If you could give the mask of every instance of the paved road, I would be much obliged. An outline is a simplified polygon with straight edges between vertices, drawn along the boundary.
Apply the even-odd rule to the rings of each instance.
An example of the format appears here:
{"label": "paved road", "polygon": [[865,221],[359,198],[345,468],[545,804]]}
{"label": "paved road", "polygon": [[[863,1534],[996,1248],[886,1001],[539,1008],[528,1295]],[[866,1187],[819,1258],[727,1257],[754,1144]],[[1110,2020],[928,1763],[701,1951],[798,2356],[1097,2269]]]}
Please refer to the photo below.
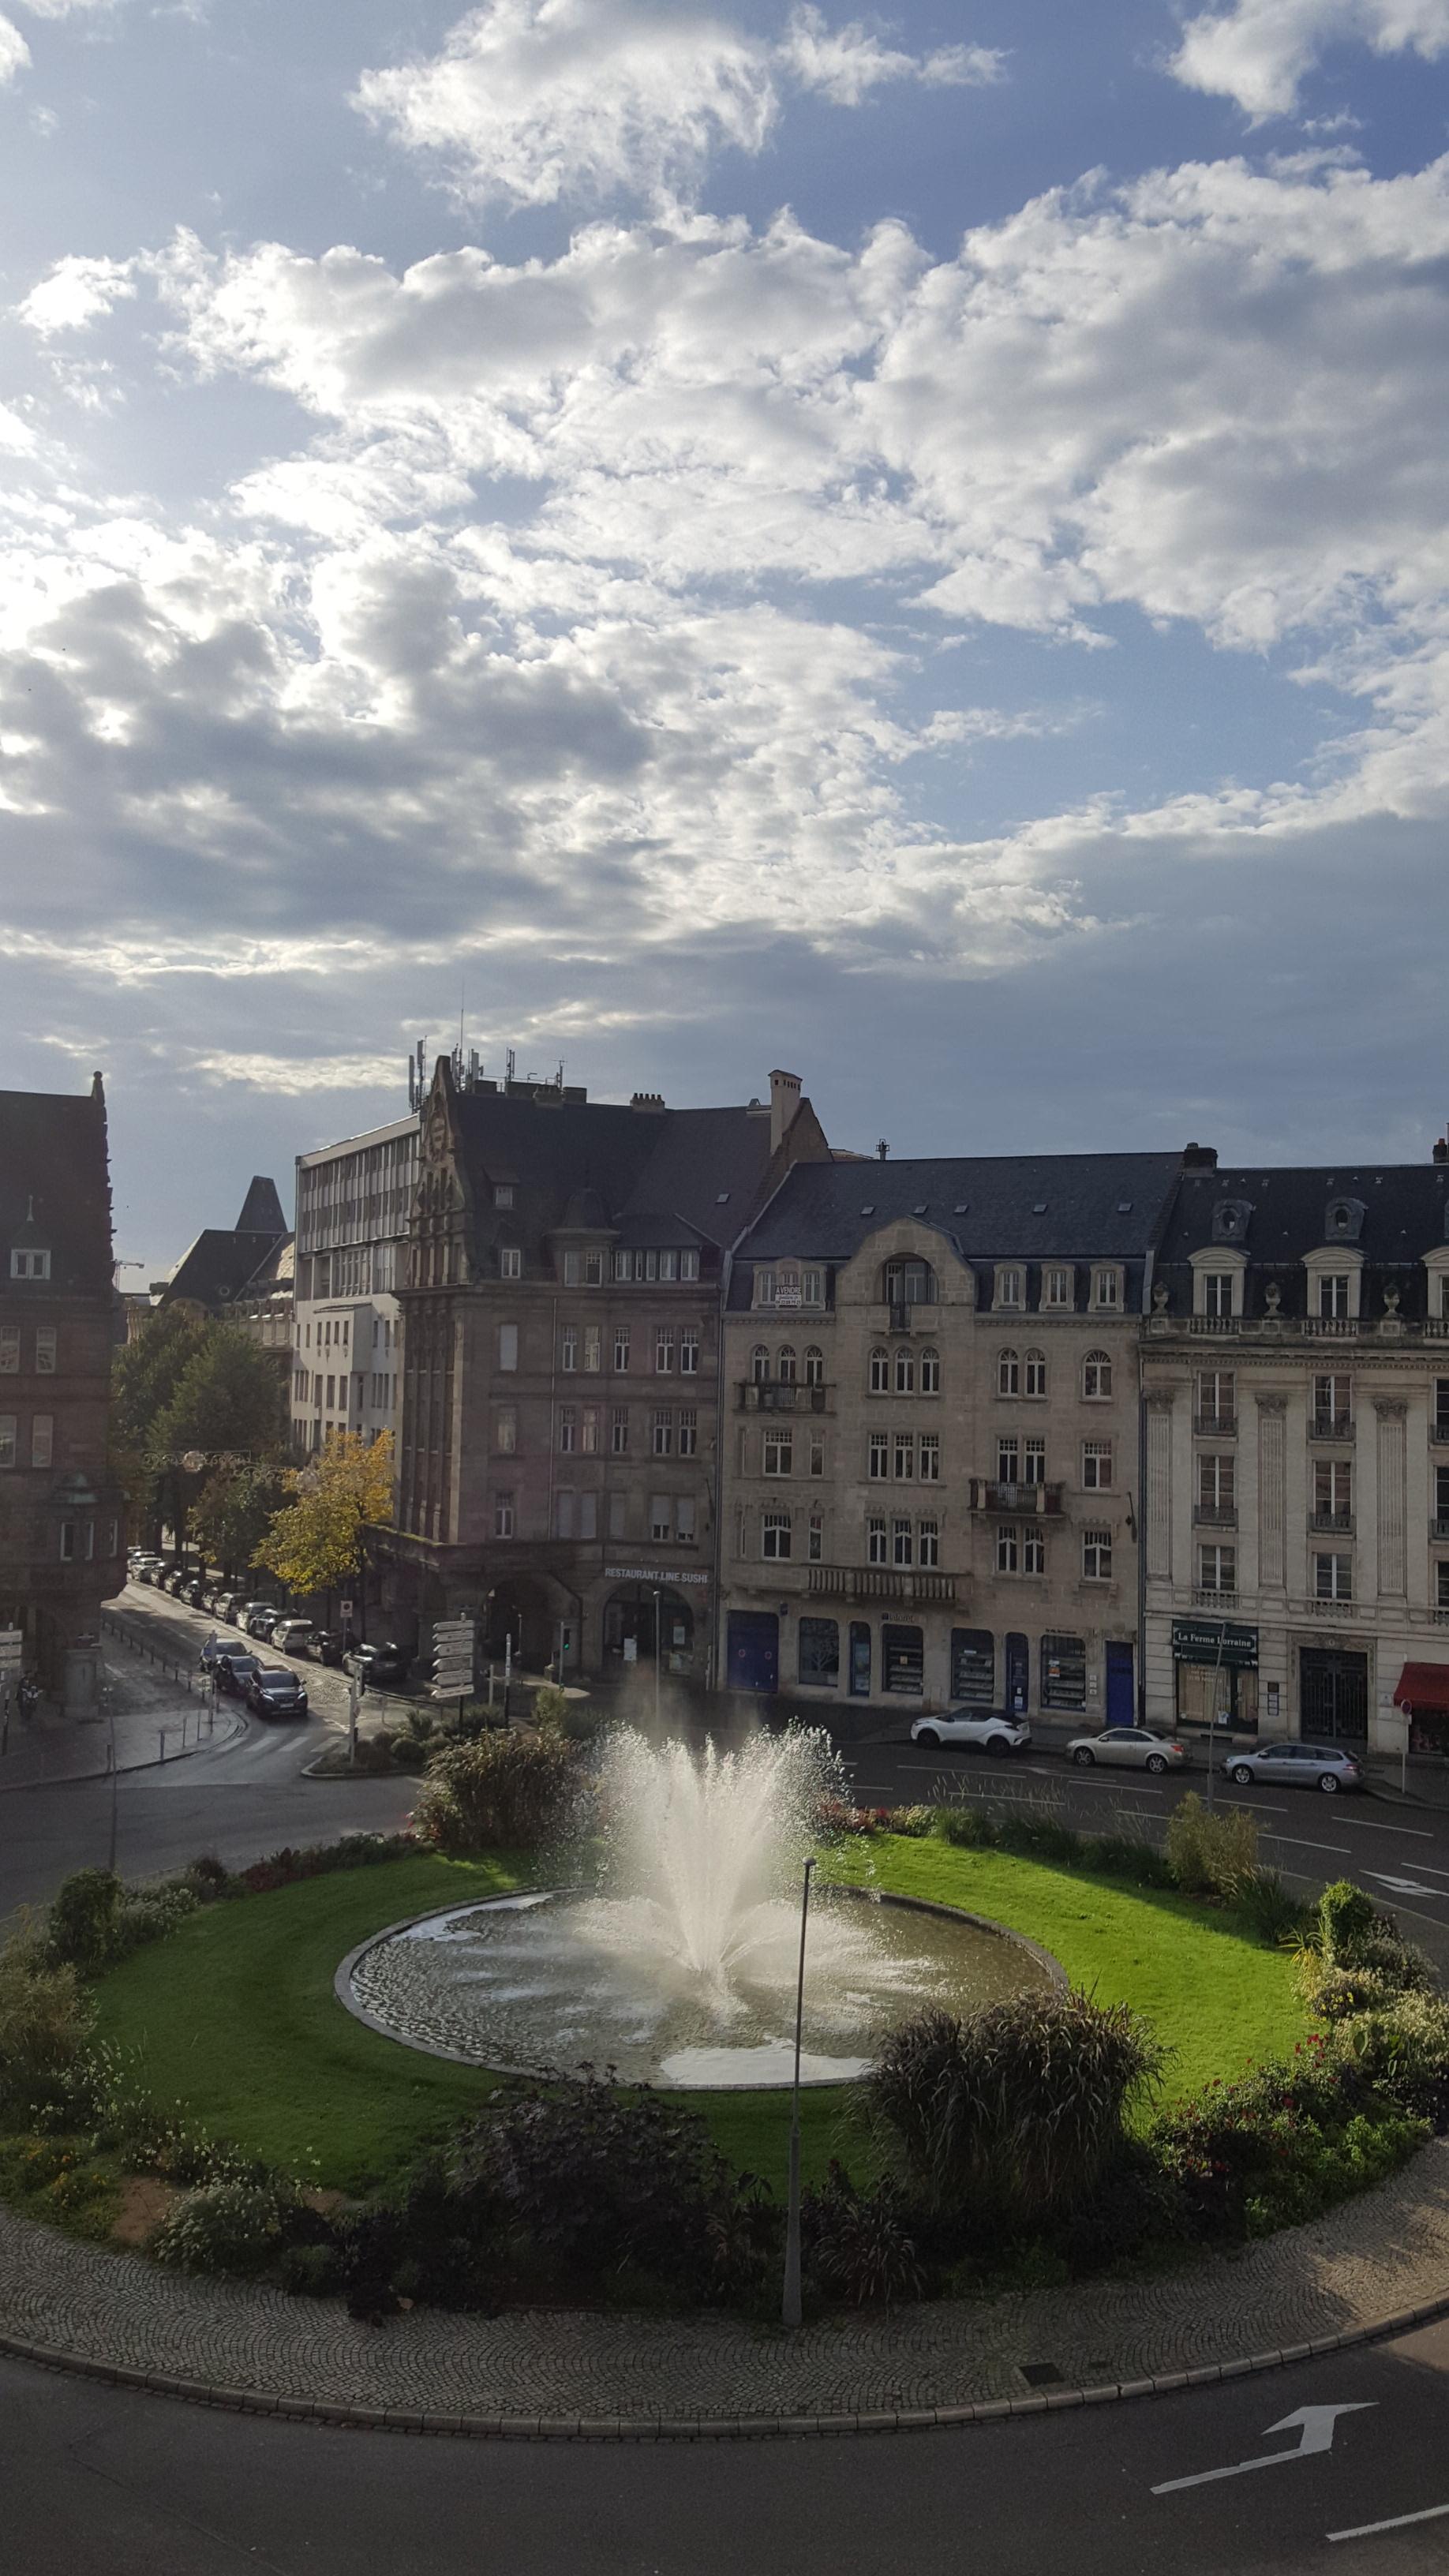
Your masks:
{"label": "paved road", "polygon": [[[120,2392],[0,2362],[0,2563],[27,2576],[234,2576],[242,2568],[288,2576],[691,2576],[959,2576],[977,2566],[1021,2576],[1059,2565],[1075,2576],[1278,2576],[1323,2570],[1335,2576],[1442,2576],[1449,2539],[1448,2328],[1436,2326],[1390,2344],[1182,2396],[936,2434],[741,2445],[577,2446],[488,2445],[273,2424]],[[1160,2495],[1154,2488],[1277,2453],[1299,2455]],[[1322,2416],[1274,2430],[1303,2409],[1338,2409],[1330,2448],[1304,2448],[1326,2430]]]}

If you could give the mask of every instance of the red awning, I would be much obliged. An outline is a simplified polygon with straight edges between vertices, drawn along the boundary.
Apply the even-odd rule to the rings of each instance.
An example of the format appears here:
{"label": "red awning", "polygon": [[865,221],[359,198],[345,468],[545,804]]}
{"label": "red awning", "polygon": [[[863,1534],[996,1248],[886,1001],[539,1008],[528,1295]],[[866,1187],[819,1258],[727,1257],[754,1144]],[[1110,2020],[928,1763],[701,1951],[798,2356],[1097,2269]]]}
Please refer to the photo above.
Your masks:
{"label": "red awning", "polygon": [[1411,1662],[1405,1664],[1394,1694],[1394,1704],[1402,1708],[1422,1708],[1449,1711],[1449,1664],[1434,1664]]}

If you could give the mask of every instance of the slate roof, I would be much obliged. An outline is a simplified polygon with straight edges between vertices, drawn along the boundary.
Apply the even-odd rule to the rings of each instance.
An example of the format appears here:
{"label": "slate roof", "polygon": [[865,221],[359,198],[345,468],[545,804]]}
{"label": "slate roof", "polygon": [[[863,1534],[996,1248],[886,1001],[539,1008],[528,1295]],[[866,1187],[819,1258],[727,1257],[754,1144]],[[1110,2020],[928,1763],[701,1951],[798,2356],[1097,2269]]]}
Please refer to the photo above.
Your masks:
{"label": "slate roof", "polygon": [[[1262,1313],[1264,1292],[1270,1283],[1280,1290],[1279,1312],[1290,1317],[1306,1312],[1307,1276],[1302,1266],[1306,1255],[1339,1241],[1361,1256],[1371,1289],[1391,1284],[1400,1290],[1399,1312],[1409,1319],[1424,1317],[1427,1285],[1421,1256],[1449,1240],[1449,1168],[1442,1164],[1392,1165],[1363,1162],[1277,1169],[1259,1166],[1185,1174],[1157,1260],[1156,1275],[1169,1289],[1169,1312],[1187,1311],[1192,1304],[1190,1254],[1214,1244],[1213,1212],[1222,1202],[1235,1202],[1250,1212],[1230,1240],[1248,1255],[1247,1312]],[[1362,1224],[1341,1234],[1326,1223],[1329,1207],[1338,1201],[1357,1202],[1363,1209]],[[1365,1312],[1379,1312],[1378,1295],[1365,1298]]]}
{"label": "slate roof", "polygon": [[[550,1233],[578,1220],[580,1204],[590,1197],[620,1243],[724,1243],[735,1239],[755,1203],[770,1161],[770,1114],[741,1108],[644,1110],[608,1103],[543,1102],[478,1091],[456,1095],[454,1111],[464,1159],[474,1184],[479,1242],[519,1244],[529,1268],[547,1264]],[[491,1185],[501,1181],[514,1185],[512,1208],[494,1210]]]}
{"label": "slate roof", "polygon": [[1141,1259],[1152,1245],[1181,1166],[1180,1155],[1167,1153],[916,1159],[801,1165],[792,1170],[740,1251],[750,1262],[792,1255],[839,1263],[851,1259],[869,1237],[897,1219],[914,1218],[941,1231],[965,1260]]}
{"label": "slate roof", "polygon": [[168,1304],[178,1299],[191,1300],[213,1313],[223,1312],[247,1293],[251,1282],[278,1248],[272,1234],[231,1229],[205,1229],[190,1247],[161,1293],[160,1303]]}
{"label": "slate roof", "polygon": [[[111,1217],[104,1094],[98,1077],[90,1094],[59,1095],[0,1090],[0,1294],[110,1294],[112,1275]],[[10,1254],[17,1247],[50,1249],[51,1279],[32,1288],[10,1278]]]}
{"label": "slate roof", "polygon": [[254,1232],[267,1234],[274,1238],[288,1232],[284,1213],[275,1183],[270,1177],[255,1175],[252,1179],[236,1222],[236,1232],[241,1233]]}

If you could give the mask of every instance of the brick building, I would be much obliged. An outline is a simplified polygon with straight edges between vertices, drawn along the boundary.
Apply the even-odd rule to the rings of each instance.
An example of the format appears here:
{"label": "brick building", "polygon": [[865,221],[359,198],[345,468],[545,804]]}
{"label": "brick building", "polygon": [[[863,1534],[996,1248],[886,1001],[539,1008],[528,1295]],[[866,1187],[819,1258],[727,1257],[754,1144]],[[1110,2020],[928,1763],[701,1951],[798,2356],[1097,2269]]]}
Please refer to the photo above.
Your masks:
{"label": "brick building", "polygon": [[0,1092],[0,1624],[23,1630],[25,1663],[71,1715],[85,1715],[95,1706],[99,1674],[99,1613],[124,1582],[124,1504],[109,1478],[107,1455],[111,1360],[115,1327],[106,1109],[99,1073],[88,1096]]}

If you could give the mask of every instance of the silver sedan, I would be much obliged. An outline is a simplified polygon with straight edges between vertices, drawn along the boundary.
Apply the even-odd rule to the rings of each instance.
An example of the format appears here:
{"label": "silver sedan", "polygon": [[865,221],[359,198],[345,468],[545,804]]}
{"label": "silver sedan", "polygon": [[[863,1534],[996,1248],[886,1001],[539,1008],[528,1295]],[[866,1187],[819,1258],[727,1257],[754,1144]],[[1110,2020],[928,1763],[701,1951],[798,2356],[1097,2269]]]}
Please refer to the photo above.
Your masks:
{"label": "silver sedan", "polygon": [[1187,1756],[1181,1743],[1146,1728],[1113,1726],[1094,1736],[1073,1739],[1066,1749],[1073,1764],[1086,1769],[1100,1763],[1142,1768],[1155,1775],[1185,1765]]}

